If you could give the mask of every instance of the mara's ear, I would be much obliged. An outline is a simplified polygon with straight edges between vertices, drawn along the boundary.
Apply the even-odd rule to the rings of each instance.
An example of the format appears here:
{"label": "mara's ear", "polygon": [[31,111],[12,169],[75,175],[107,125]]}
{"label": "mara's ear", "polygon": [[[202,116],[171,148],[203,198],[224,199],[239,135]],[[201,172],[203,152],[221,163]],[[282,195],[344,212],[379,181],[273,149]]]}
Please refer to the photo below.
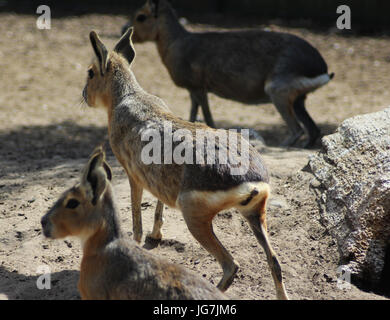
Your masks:
{"label": "mara's ear", "polygon": [[158,0],[149,0],[149,6],[151,9],[151,11],[155,18],[159,17],[158,16],[158,12],[159,6],[160,1]]}
{"label": "mara's ear", "polygon": [[115,46],[114,51],[118,53],[123,55],[128,61],[131,64],[135,57],[135,50],[131,39],[133,32],[134,27],[129,27],[126,31],[122,36]]}
{"label": "mara's ear", "polygon": [[103,168],[105,169],[107,177],[107,178],[110,182],[112,179],[112,172],[111,168],[105,160],[103,163]]}
{"label": "mara's ear", "polygon": [[84,170],[81,181],[82,185],[84,186],[86,191],[87,197],[91,201],[93,205],[96,205],[100,197],[104,192],[108,183],[108,178],[111,179],[111,171],[109,167],[105,161],[105,156],[104,152],[101,148],[97,148],[93,153],[87,165]]}
{"label": "mara's ear", "polygon": [[105,73],[107,68],[108,56],[108,52],[105,46],[101,41],[99,37],[95,31],[91,31],[90,34],[90,40],[96,56],[97,56],[99,62],[100,72],[103,77]]}

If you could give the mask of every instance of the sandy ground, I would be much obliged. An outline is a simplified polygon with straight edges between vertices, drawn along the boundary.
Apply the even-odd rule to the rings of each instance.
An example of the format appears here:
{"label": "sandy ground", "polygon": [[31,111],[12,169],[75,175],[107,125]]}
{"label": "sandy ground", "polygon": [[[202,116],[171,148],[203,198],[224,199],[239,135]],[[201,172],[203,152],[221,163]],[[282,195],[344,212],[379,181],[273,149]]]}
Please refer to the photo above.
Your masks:
{"label": "sandy ground", "polygon": [[[107,118],[104,110],[90,109],[80,103],[87,67],[93,57],[88,38],[90,29],[97,30],[106,44],[111,47],[116,41],[121,26],[126,20],[124,16],[87,15],[80,17],[69,17],[52,21],[52,30],[38,30],[35,25],[36,17],[1,14],[0,21],[0,175],[0,297],[4,299],[80,299],[77,287],[79,265],[82,255],[79,242],[74,239],[50,241],[43,238],[39,220],[61,193],[76,182],[89,154],[97,144],[107,140],[106,127]],[[286,128],[273,105],[249,106],[226,100],[210,95],[210,103],[217,126],[227,128],[237,126],[256,129],[265,139],[269,146],[261,150],[271,173],[272,198],[269,204],[268,221],[271,242],[280,259],[288,293],[294,299],[382,299],[379,295],[362,291],[353,285],[350,289],[338,289],[337,284],[337,269],[340,263],[336,244],[319,222],[319,214],[314,195],[309,188],[313,176],[303,169],[308,161],[308,156],[319,149],[320,141],[315,150],[285,149],[277,147],[286,135]],[[331,72],[337,73],[335,79],[308,98],[308,110],[325,134],[332,133],[343,120],[354,115],[378,111],[387,106],[390,99],[390,58],[388,38],[346,37],[332,33],[313,33],[303,29],[287,29],[282,29],[303,36],[319,49],[327,61]],[[215,219],[214,228],[217,235],[241,266],[236,279],[227,292],[232,298],[261,300],[275,298],[274,287],[264,254],[243,218],[234,209],[220,214]],[[165,208],[164,240],[152,252],[198,272],[216,285],[222,274],[219,265],[190,235],[179,211]],[[140,84],[149,92],[163,98],[176,115],[188,119],[190,98],[185,90],[175,87],[161,62],[153,43],[136,45],[137,55],[133,70]],[[126,175],[110,151],[107,158],[114,171],[113,180],[122,229],[126,236],[131,236],[130,193]],[[144,233],[151,230],[156,200],[145,192],[143,210]],[[51,290],[38,290],[35,283],[42,272],[42,266],[50,267],[51,273]]]}

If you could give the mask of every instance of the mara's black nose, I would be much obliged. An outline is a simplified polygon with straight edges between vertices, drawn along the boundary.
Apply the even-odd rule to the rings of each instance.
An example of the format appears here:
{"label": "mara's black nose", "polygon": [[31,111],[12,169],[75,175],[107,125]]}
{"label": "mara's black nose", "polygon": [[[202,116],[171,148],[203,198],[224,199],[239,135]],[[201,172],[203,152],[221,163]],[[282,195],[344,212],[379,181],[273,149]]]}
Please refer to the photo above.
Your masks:
{"label": "mara's black nose", "polygon": [[50,238],[51,236],[51,232],[49,224],[49,219],[46,214],[43,218],[42,216],[41,222],[43,233],[45,237]]}
{"label": "mara's black nose", "polygon": [[48,228],[49,222],[49,220],[46,214],[41,220],[42,230],[45,237],[50,238],[50,233],[51,235],[50,228],[49,226]]}
{"label": "mara's black nose", "polygon": [[42,228],[45,228],[46,224],[47,226],[48,220],[47,216],[43,216],[45,217],[42,217],[41,222]]}

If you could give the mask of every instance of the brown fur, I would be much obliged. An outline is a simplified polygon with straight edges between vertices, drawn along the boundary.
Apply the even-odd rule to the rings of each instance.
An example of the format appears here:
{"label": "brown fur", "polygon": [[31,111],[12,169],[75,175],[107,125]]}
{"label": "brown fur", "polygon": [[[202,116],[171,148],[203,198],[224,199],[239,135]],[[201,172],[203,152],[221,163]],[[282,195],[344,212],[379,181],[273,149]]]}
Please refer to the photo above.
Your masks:
{"label": "brown fur", "polygon": [[[145,92],[139,85],[131,70],[130,65],[136,53],[131,54],[132,59],[128,62],[123,57],[123,52],[114,50],[108,53],[106,63],[101,64],[102,58],[98,53],[107,51],[96,34],[92,32],[92,45],[97,56],[95,68],[102,64],[104,69],[92,78],[88,78],[84,91],[84,96],[89,106],[94,107],[98,106],[93,102],[100,101],[108,113],[110,146],[128,175],[131,191],[134,239],[139,243],[142,237],[141,204],[143,189],[147,189],[162,202],[172,207],[180,209],[191,233],[216,258],[223,268],[224,274],[218,286],[222,290],[226,290],[232,282],[238,267],[234,260],[215,236],[212,230],[212,220],[220,210],[237,207],[251,224],[259,241],[271,259],[270,265],[273,275],[280,269],[276,257],[269,244],[264,228],[260,227],[260,217],[266,213],[260,212],[257,204],[264,202],[269,196],[268,173],[259,153],[237,132],[225,142],[215,140],[209,143],[200,142],[207,152],[227,148],[237,147],[240,152],[246,146],[249,154],[243,154],[241,159],[233,153],[225,164],[217,162],[212,164],[183,163],[159,164],[155,163],[147,164],[141,159],[142,150],[147,143],[141,140],[142,131],[152,128],[162,136],[164,131],[164,123],[170,123],[174,133],[181,129],[187,129],[191,152],[196,152],[195,146],[200,138],[195,135],[197,129],[202,129],[205,135],[216,138],[221,131],[213,129],[201,124],[188,122],[174,116],[162,100]],[[234,160],[248,160],[248,170],[240,174],[235,175],[230,172],[234,167]],[[122,42],[127,43],[126,55],[133,47],[130,39],[132,29],[129,29],[115,47],[125,48]],[[275,284],[278,298],[287,298],[279,271]],[[161,236],[161,214],[157,219],[157,209],[153,234]],[[103,99],[102,95],[112,97],[108,101]],[[161,154],[164,154],[164,146],[160,145]],[[251,198],[244,206],[240,203]],[[97,43],[102,48],[94,48]],[[172,141],[173,147],[179,143]],[[104,73],[104,77],[98,76]]]}
{"label": "brown fur", "polygon": [[[227,299],[218,289],[201,277],[184,268],[161,259],[141,248],[133,240],[125,240],[121,235],[117,219],[111,184],[109,180],[111,176],[111,171],[104,159],[105,155],[101,148],[97,148],[92,155],[82,175],[81,182],[66,192],[42,219],[42,226],[45,236],[55,239],[71,236],[79,237],[82,241],[83,247],[83,255],[80,270],[80,276],[78,287],[82,299],[210,299]],[[79,202],[76,208],[66,208],[70,200],[74,201],[76,197]],[[97,195],[96,204],[92,199]]]}

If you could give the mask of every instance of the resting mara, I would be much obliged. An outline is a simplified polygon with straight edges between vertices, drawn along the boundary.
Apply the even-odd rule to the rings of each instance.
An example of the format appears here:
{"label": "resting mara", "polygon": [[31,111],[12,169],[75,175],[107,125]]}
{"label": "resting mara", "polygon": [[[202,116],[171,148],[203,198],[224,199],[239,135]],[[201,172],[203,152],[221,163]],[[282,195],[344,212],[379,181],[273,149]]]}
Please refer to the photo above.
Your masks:
{"label": "resting mara", "polygon": [[83,247],[83,255],[78,286],[82,299],[186,299],[227,299],[216,287],[203,278],[181,266],[175,265],[157,257],[140,247],[132,240],[125,240],[121,235],[111,183],[111,170],[105,159],[105,155],[102,148],[97,148],[91,156],[85,168],[82,173],[80,182],[65,192],[45,216],[41,220],[44,235],[49,238],[57,239],[69,236],[75,236],[81,239]]}

